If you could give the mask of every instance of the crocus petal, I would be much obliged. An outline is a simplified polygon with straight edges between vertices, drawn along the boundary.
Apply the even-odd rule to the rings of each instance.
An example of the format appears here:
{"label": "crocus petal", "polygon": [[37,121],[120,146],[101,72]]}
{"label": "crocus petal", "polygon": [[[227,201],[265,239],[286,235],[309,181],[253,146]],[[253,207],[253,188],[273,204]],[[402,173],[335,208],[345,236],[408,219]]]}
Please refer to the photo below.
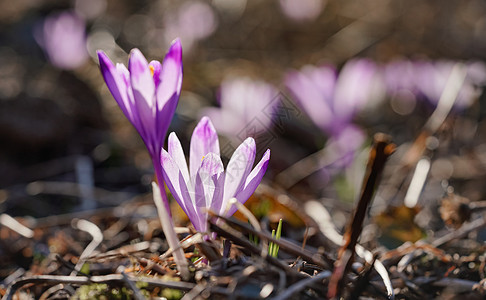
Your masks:
{"label": "crocus petal", "polygon": [[191,196],[193,193],[189,186],[186,182],[177,164],[166,150],[162,148],[161,155],[162,175],[167,186],[178,203],[192,222],[193,222],[199,218],[195,210],[194,202]]}
{"label": "crocus petal", "polygon": [[123,80],[126,86],[126,96],[127,100],[126,107],[126,111],[125,115],[134,126],[141,135],[145,137],[145,133],[143,127],[141,126],[137,107],[136,107],[131,86],[130,78],[130,74],[127,68],[123,64],[117,63],[116,66],[116,70]]}
{"label": "crocus petal", "polygon": [[[158,139],[163,139],[176,109],[178,103],[182,82],[182,48],[179,40],[175,40],[172,44],[161,66],[160,73],[157,81],[161,83],[156,86],[157,110],[156,122],[161,134]],[[154,80],[155,78],[155,72],[154,74]]]}
{"label": "crocus petal", "polygon": [[161,163],[163,167],[163,173],[164,179],[169,189],[181,207],[186,211],[186,204],[182,195],[183,195],[181,191],[179,180],[179,174],[181,173],[179,167],[166,150],[162,148],[161,155]]}
{"label": "crocus petal", "polygon": [[[156,110],[155,97],[155,84],[147,61],[141,52],[137,49],[132,49],[129,60],[129,67],[131,83],[135,102],[138,110],[140,120],[147,133],[154,134],[155,129],[155,114]],[[155,137],[151,137],[145,136],[144,139],[147,144],[148,141],[148,147],[152,146],[156,139]],[[152,154],[155,149],[149,149]]]}
{"label": "crocus petal", "polygon": [[145,102],[148,108],[152,108],[155,104],[155,86],[153,78],[147,61],[141,52],[137,49],[133,49],[130,54],[129,63],[130,78],[136,102]]}
{"label": "crocus petal", "polygon": [[196,210],[200,217],[199,221],[204,224],[203,226],[205,230],[207,219],[207,213],[201,209],[213,209],[212,205],[213,201],[218,202],[222,202],[218,199],[214,199],[214,197],[221,197],[223,193],[219,192],[224,188],[222,186],[218,186],[220,176],[224,173],[224,168],[220,156],[213,153],[210,153],[205,156],[197,173],[195,184],[195,202]]}
{"label": "crocus petal", "polygon": [[171,157],[178,167],[183,176],[186,183],[190,185],[190,179],[187,165],[184,153],[180,142],[177,136],[173,131],[169,136],[168,141],[168,152]]}
{"label": "crocus petal", "polygon": [[193,134],[191,138],[190,149],[190,162],[189,169],[193,182],[198,170],[205,155],[212,152],[219,156],[219,143],[217,134],[211,121],[207,117],[203,117],[198,124],[194,130]]}
{"label": "crocus petal", "polygon": [[199,212],[196,208],[194,196],[194,192],[183,179],[182,173],[179,173],[179,180],[181,191],[182,191],[183,199],[186,205],[186,209],[184,210],[189,219],[196,229],[201,228],[207,223],[205,222],[201,222],[201,218]]}
{"label": "crocus petal", "polygon": [[172,44],[168,52],[165,57],[161,68],[160,75],[160,85],[158,85],[156,93],[157,94],[158,110],[162,110],[168,101],[173,101],[175,95],[176,102],[178,98],[181,90],[183,72],[182,67],[182,48],[179,39],[176,39]]}
{"label": "crocus petal", "polygon": [[[245,182],[244,188],[238,193],[235,196],[240,203],[244,204],[248,199],[254,192],[260,183],[267,169],[270,157],[270,149],[267,149],[259,163],[255,167],[251,172],[247,178]],[[234,206],[232,206],[225,215],[230,216],[236,212],[237,208]],[[222,215],[226,209],[229,199],[224,199],[223,204],[221,210]]]}
{"label": "crocus petal", "polygon": [[214,191],[213,198],[211,204],[211,210],[217,213],[220,212],[223,204],[224,185],[225,179],[226,176],[224,172],[219,175],[215,177],[214,178],[215,185],[216,187]]}
{"label": "crocus petal", "polygon": [[127,83],[125,79],[107,56],[103,51],[97,51],[98,56],[100,65],[101,72],[106,83],[108,88],[120,107],[124,114],[132,121],[131,104],[128,97],[128,87]]}
{"label": "crocus petal", "polygon": [[226,171],[226,176],[224,190],[224,199],[228,199],[233,197],[244,187],[245,180],[250,172],[254,162],[256,153],[256,147],[255,142],[253,138],[249,137],[236,149],[231,158],[228,164]]}

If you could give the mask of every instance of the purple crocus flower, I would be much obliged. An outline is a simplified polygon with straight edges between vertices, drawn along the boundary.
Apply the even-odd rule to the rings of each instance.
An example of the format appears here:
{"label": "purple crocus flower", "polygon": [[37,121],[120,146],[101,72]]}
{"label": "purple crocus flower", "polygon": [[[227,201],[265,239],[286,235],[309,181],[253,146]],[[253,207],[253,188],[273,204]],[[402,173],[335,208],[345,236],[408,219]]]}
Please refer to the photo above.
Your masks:
{"label": "purple crocus flower", "polygon": [[379,97],[377,86],[377,67],[373,62],[363,59],[348,61],[339,74],[339,76],[334,66],[326,65],[321,67],[305,66],[300,72],[296,71],[290,72],[285,79],[285,84],[293,95],[296,101],[303,109],[314,123],[322,130],[330,136],[337,136],[351,124],[352,119],[357,111],[361,109],[370,101],[375,100],[374,97]]}
{"label": "purple crocus flower", "polygon": [[404,59],[398,59],[388,63],[384,67],[384,80],[386,87],[388,93],[392,95],[398,94],[407,91],[413,94],[417,94],[415,67],[415,65],[412,61]]}
{"label": "purple crocus flower", "polygon": [[89,57],[86,45],[86,39],[85,24],[84,20],[74,13],[70,12],[57,13],[46,18],[41,28],[38,28],[36,32],[36,39],[39,44],[45,51],[51,63],[55,66],[61,69],[71,70],[81,66]]}
{"label": "purple crocus flower", "polygon": [[380,84],[378,68],[372,61],[364,59],[356,59],[346,63],[339,74],[333,65],[325,65],[320,67],[306,66],[300,71],[292,71],[285,77],[285,83],[298,105],[306,112],[309,117],[329,138],[326,147],[329,151],[331,164],[326,169],[335,168],[340,169],[350,164],[355,154],[365,139],[365,135],[359,127],[351,122],[356,113],[372,102],[380,100],[383,95],[383,90]]}
{"label": "purple crocus flower", "polygon": [[259,80],[255,80],[245,77],[238,77],[234,78],[228,78],[223,81],[220,88],[219,102],[221,106],[220,108],[206,108],[202,114],[209,116],[218,131],[229,137],[238,135],[248,127],[253,132],[247,132],[245,137],[265,131],[271,127],[272,121],[271,117],[278,104],[278,90],[271,85]]}
{"label": "purple crocus flower", "polygon": [[162,64],[157,61],[148,62],[138,49],[133,49],[130,54],[128,69],[122,64],[114,65],[104,52],[98,50],[101,72],[110,91],[125,115],[140,134],[148,150],[153,162],[155,173],[159,183],[163,183],[162,170],[160,162],[160,155],[169,125],[176,109],[181,89],[182,79],[182,49],[179,40],[174,40]]}
{"label": "purple crocus flower", "polygon": [[218,137],[213,125],[208,117],[203,117],[194,130],[190,145],[189,168],[188,168],[182,147],[175,133],[169,134],[168,151],[162,150],[161,157],[164,178],[168,187],[172,194],[189,218],[197,231],[206,232],[208,215],[204,209],[208,208],[222,215],[230,216],[237,210],[234,206],[228,208],[228,203],[231,198],[236,198],[240,203],[244,203],[253,193],[261,181],[266,171],[270,156],[270,152],[268,148],[259,163],[252,169],[256,154],[256,147],[253,138],[249,137],[235,150],[225,170],[221,160]]}

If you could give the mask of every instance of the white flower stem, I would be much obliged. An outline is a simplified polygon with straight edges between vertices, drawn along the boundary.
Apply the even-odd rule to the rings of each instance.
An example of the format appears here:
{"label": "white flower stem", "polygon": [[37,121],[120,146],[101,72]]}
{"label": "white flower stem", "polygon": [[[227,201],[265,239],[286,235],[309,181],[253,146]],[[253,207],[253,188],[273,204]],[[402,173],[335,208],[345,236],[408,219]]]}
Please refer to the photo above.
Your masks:
{"label": "white flower stem", "polygon": [[173,252],[173,256],[179,272],[183,280],[188,280],[190,276],[187,261],[185,257],[183,249],[181,248],[179,240],[175,231],[173,222],[166,207],[165,203],[168,203],[165,193],[161,193],[158,184],[152,181],[153,194],[154,200],[162,227],[164,233],[169,246]]}

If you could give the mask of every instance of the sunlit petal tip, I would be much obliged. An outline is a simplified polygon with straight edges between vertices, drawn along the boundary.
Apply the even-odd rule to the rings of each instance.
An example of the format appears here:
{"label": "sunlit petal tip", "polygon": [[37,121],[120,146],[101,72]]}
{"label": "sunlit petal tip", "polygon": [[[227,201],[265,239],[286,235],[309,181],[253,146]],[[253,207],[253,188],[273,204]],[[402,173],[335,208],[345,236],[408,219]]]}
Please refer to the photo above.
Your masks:
{"label": "sunlit petal tip", "polygon": [[175,132],[171,132],[169,135],[168,139],[168,143],[170,144],[175,142],[179,143],[179,140],[176,133]]}
{"label": "sunlit petal tip", "polygon": [[137,77],[138,77],[145,72],[147,72],[149,69],[148,63],[146,59],[139,49],[135,48],[131,50],[129,60],[129,70],[131,74],[136,76]]}
{"label": "sunlit petal tip", "polygon": [[101,50],[97,50],[97,52],[96,52],[99,59],[100,66],[101,70],[103,73],[109,69],[114,67],[113,63],[108,57],[105,52],[104,52]]}
{"label": "sunlit petal tip", "polygon": [[252,152],[256,152],[256,145],[255,141],[253,137],[249,137],[247,138],[246,138],[242,144],[246,145],[248,149],[252,151]]}
{"label": "sunlit petal tip", "polygon": [[191,176],[195,176],[199,167],[204,156],[211,152],[216,153],[218,156],[220,152],[219,147],[219,142],[217,133],[212,123],[208,117],[203,117],[197,125],[193,132],[191,139],[190,148],[190,172]]}
{"label": "sunlit petal tip", "polygon": [[[174,132],[173,132],[169,134],[168,143],[168,147],[167,145],[168,152],[171,156],[174,159],[181,169],[187,169],[186,162],[182,146],[181,145],[180,141],[177,136]],[[187,170],[184,172],[187,173]]]}
{"label": "sunlit petal tip", "polygon": [[217,134],[217,133],[214,126],[211,121],[207,116],[203,116],[200,121],[197,125],[195,129],[193,134],[195,134],[201,137],[202,138],[210,138],[218,135]]}
{"label": "sunlit petal tip", "polygon": [[[244,185],[244,187],[241,191],[237,192],[235,196],[240,203],[244,204],[248,199],[254,192],[260,183],[268,167],[270,156],[270,149],[267,149],[259,163],[255,167],[248,176]],[[233,206],[226,212],[226,216],[230,216],[235,213],[237,207]]]}
{"label": "sunlit petal tip", "polygon": [[97,55],[100,60],[105,57],[107,57],[107,56],[103,50],[96,50]]}
{"label": "sunlit petal tip", "polygon": [[264,160],[268,162],[269,161],[271,152],[270,149],[267,149],[262,158],[262,160]]}
{"label": "sunlit petal tip", "polygon": [[167,162],[171,162],[172,163],[173,161],[171,156],[166,150],[162,148],[161,151],[160,158],[162,166],[164,167]]}
{"label": "sunlit petal tip", "polygon": [[[262,158],[255,168],[253,169],[252,173],[256,172],[260,173],[261,171],[262,175],[261,175],[263,178],[263,175],[266,171],[270,158],[270,153],[271,153],[270,149],[267,149],[263,155]],[[251,175],[250,176],[251,178]]]}
{"label": "sunlit petal tip", "polygon": [[171,44],[167,54],[166,57],[170,57],[178,61],[181,61],[182,59],[182,46],[179,38],[174,39]]}
{"label": "sunlit petal tip", "polygon": [[246,180],[251,171],[255,158],[256,152],[256,148],[255,141],[251,138],[247,138],[235,151],[230,159],[230,160],[226,169],[227,179],[224,186],[224,199],[228,199],[233,197],[243,189]]}
{"label": "sunlit petal tip", "polygon": [[269,163],[270,157],[270,149],[267,149],[262,157],[262,158],[249,175],[247,180],[253,180],[251,179],[260,178],[256,180],[254,181],[257,181],[256,185],[258,185],[266,171]]}

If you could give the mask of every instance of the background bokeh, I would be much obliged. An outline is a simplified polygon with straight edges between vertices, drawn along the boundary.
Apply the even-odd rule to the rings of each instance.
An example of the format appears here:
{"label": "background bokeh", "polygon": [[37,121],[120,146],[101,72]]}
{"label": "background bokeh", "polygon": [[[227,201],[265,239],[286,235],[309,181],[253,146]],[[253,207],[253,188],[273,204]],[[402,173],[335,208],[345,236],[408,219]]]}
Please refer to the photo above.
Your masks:
{"label": "background bokeh", "polygon": [[[211,114],[222,136],[222,152],[228,157],[236,145],[248,135],[257,134],[259,156],[267,148],[272,148],[272,158],[265,180],[270,185],[281,186],[301,200],[324,197],[334,199],[336,206],[353,203],[362,176],[370,137],[379,131],[391,134],[398,146],[413,142],[435,108],[434,99],[423,100],[429,94],[413,90],[390,91],[388,83],[409,76],[415,80],[445,60],[450,68],[457,62],[478,63],[479,80],[474,82],[476,88],[484,82],[482,61],[486,58],[486,3],[479,0],[462,1],[376,0],[355,1],[295,0],[267,1],[250,0],[176,1],[114,1],[110,0],[44,1],[0,1],[0,201],[3,210],[13,215],[41,216],[90,207],[79,203],[79,195],[66,187],[46,183],[82,183],[109,190],[136,194],[149,191],[152,178],[151,162],[138,135],[123,115],[108,90],[98,69],[96,51],[101,48],[113,61],[126,64],[130,49],[139,48],[148,59],[161,60],[173,39],[180,37],[183,46],[184,76],[181,97],[170,131],[176,131],[186,149],[192,129],[203,114]],[[339,71],[349,60],[364,58],[376,66],[379,80],[374,94],[353,113],[351,122],[362,130],[363,134],[347,162],[337,162],[338,158],[327,152],[329,163],[289,182],[284,171],[298,162],[334,143],[338,150],[356,141],[353,136],[339,138],[320,128],[298,102],[286,83],[289,73],[307,66],[333,65]],[[473,97],[466,106],[453,109],[453,120],[445,123],[446,129],[434,139],[440,146],[433,156],[431,179],[433,194],[428,198],[437,198],[443,191],[443,181],[456,182],[455,188],[473,200],[483,199],[486,191],[480,182],[484,179],[484,107],[482,97]],[[412,74],[407,74],[407,64],[425,64],[429,69],[414,68]],[[394,73],[389,66],[396,61],[403,63]],[[362,92],[359,80],[355,86],[343,87]],[[272,95],[264,99],[259,96],[262,88]]]}

